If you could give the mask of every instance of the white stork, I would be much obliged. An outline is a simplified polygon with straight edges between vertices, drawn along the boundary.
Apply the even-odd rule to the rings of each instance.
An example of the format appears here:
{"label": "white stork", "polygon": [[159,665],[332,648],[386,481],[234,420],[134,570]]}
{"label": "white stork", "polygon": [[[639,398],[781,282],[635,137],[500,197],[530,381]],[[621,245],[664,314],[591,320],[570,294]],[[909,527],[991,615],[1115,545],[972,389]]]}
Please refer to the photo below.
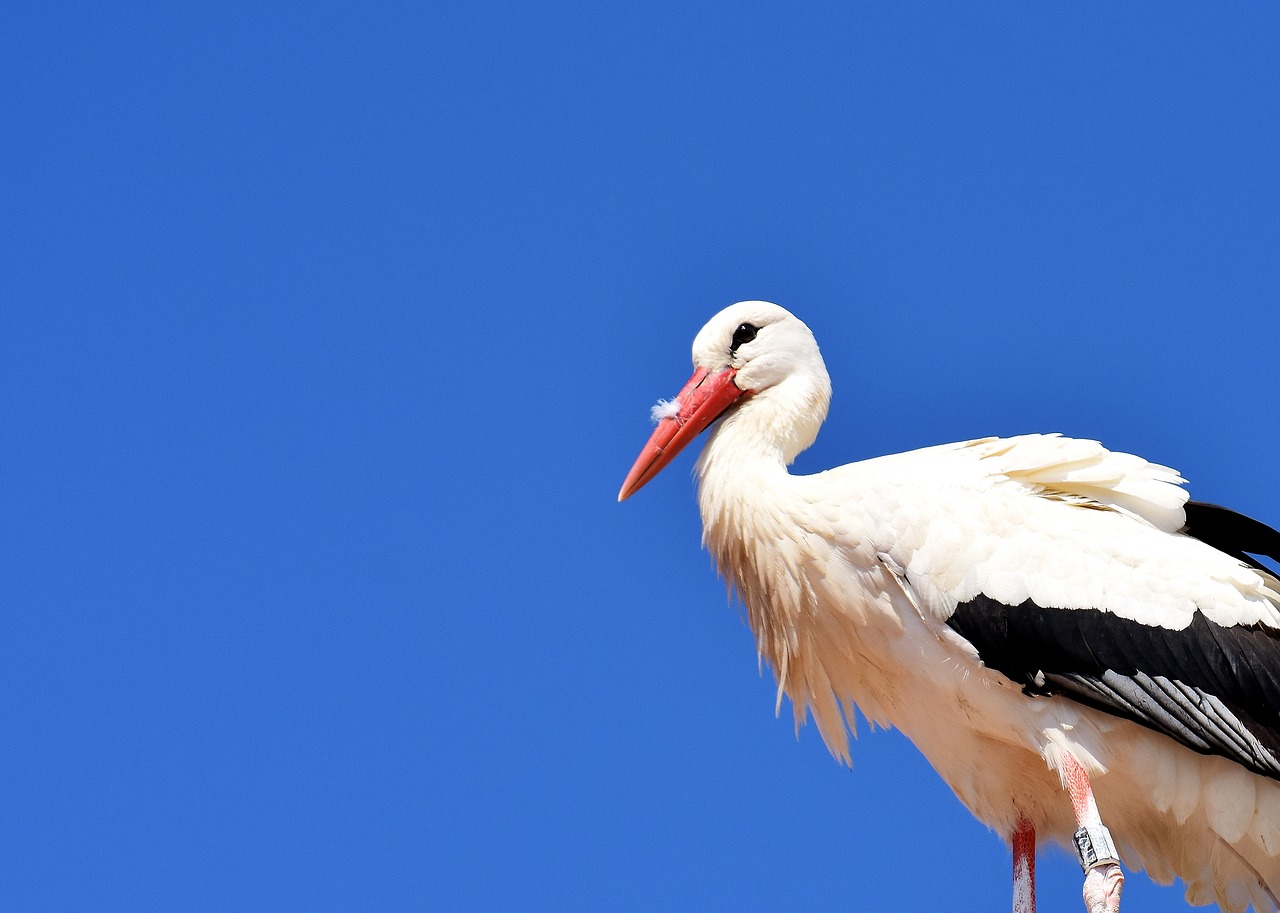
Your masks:
{"label": "white stork", "polygon": [[972,812],[1014,846],[1014,911],[1033,911],[1035,836],[1076,848],[1087,872],[1084,892],[1087,909],[1118,911],[1123,861],[1163,883],[1183,878],[1191,904],[1217,903],[1230,912],[1280,909],[1280,580],[1251,555],[1280,558],[1280,532],[1221,507],[1189,501],[1175,471],[1091,442],[1046,435],[978,439],[864,461],[803,477],[785,469],[813,441],[827,413],[831,382],[807,325],[776,304],[747,300],[719,312],[693,343],[694,375],[673,401],[654,407],[657,427],[625,481],[618,500],[633,495],[709,424],[717,422],[696,465],[705,543],[743,603],[761,655],[769,662],[800,723],[810,711],[831,753],[847,763],[854,705],[874,723],[902,730]]}

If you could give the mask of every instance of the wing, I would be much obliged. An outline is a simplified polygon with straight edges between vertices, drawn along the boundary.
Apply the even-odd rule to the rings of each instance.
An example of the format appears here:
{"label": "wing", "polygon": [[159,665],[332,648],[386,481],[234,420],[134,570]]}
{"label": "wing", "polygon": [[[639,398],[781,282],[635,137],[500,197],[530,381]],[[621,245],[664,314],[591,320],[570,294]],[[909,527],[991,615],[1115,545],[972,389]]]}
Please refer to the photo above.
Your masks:
{"label": "wing", "polygon": [[832,518],[827,525],[846,548],[869,540],[902,567],[924,610],[943,623],[958,605],[981,595],[1012,607],[1029,602],[1044,607],[1101,609],[1137,622],[1172,629],[1184,629],[1197,611],[1221,626],[1263,624],[1280,630],[1280,580],[1253,562],[1240,561],[1234,553],[1269,543],[1262,524],[1251,525],[1228,511],[1191,505],[1175,471],[1131,455],[1110,452],[1095,442],[1042,435],[1003,439],[983,439],[844,466],[835,503],[852,519]]}
{"label": "wing", "polygon": [[[1057,694],[1157,730],[1199,752],[1224,756],[1255,772],[1280,780],[1280,580],[1250,554],[1280,559],[1280,532],[1227,509],[1188,500],[1177,472],[1130,455],[1110,452],[1095,442],[1032,434],[1019,438],[979,440],[918,453],[900,471],[916,480],[912,489],[891,479],[892,467],[884,466],[885,495],[895,507],[885,526],[904,548],[894,555],[922,606],[971,644],[981,661],[1036,695]],[[921,486],[922,475],[938,482]]]}
{"label": "wing", "polygon": [[958,605],[947,624],[975,647],[982,662],[1019,684],[1031,695],[1057,694],[1134,721],[1165,734],[1200,753],[1222,755],[1258,773],[1280,780],[1280,632],[1262,625],[1223,627],[1197,611],[1190,625],[1178,630],[1143,624],[1103,610],[1047,608],[1027,602],[1011,607],[982,595]]}

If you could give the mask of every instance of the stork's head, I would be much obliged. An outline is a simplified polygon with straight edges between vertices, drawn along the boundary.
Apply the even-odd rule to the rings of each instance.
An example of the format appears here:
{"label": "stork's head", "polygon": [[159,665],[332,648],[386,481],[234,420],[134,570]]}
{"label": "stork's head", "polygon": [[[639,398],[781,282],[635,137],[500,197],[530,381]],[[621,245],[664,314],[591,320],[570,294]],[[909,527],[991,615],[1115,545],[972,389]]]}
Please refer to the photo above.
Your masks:
{"label": "stork's head", "polygon": [[787,464],[813,441],[825,416],[830,396],[830,381],[812,333],[804,323],[782,307],[765,301],[742,301],[719,312],[701,329],[693,343],[694,374],[675,398],[654,408],[654,417],[660,421],[620,490],[619,501],[628,497],[659,473],[683,447],[715,420],[738,411],[762,443],[776,448]]}

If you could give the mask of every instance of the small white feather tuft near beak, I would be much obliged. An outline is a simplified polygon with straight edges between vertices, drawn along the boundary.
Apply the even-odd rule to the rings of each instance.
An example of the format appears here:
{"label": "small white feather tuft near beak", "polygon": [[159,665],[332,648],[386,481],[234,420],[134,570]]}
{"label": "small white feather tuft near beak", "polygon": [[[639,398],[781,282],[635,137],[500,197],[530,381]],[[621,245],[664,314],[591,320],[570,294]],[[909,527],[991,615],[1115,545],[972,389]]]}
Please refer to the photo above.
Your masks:
{"label": "small white feather tuft near beak", "polygon": [[681,405],[678,398],[674,398],[670,401],[661,399],[651,408],[651,419],[655,424],[665,419],[675,417],[679,412]]}

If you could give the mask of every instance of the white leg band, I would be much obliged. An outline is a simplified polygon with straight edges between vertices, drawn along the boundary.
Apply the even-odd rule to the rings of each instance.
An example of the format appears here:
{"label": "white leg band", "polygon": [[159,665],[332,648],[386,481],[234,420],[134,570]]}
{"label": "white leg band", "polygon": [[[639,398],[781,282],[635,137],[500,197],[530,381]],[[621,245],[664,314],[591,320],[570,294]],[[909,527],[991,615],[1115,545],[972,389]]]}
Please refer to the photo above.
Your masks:
{"label": "white leg band", "polygon": [[1095,867],[1119,862],[1118,854],[1108,829],[1100,824],[1090,824],[1079,828],[1074,834],[1074,840],[1082,867],[1087,872]]}

